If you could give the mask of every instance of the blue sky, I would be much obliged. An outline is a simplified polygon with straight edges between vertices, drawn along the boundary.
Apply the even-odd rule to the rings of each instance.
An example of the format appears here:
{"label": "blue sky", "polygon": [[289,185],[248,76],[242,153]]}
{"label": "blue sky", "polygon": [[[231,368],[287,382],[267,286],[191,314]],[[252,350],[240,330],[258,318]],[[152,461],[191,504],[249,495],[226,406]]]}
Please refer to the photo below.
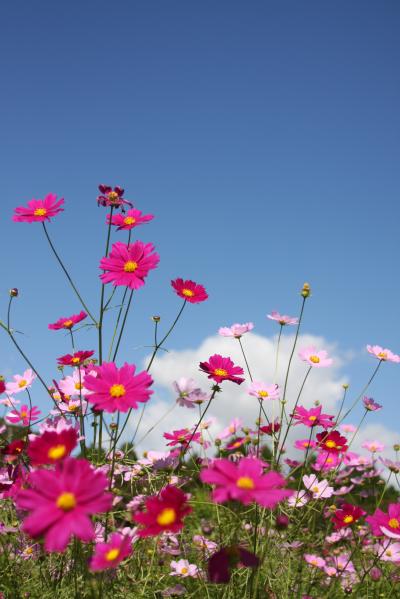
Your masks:
{"label": "blue sky", "polygon": [[[80,309],[47,251],[40,226],[11,223],[13,208],[53,191],[66,199],[65,211],[48,227],[89,304],[98,306],[98,263],[104,252],[105,209],[96,207],[97,183],[125,186],[127,196],[140,209],[157,215],[153,223],[136,231],[138,239],[154,242],[161,256],[160,268],[150,274],[145,289],[138,292],[121,358],[139,362],[152,335],[151,315],[160,313],[166,325],[180,306],[169,288],[170,278],[191,277],[208,287],[210,301],[189,310],[169,345],[176,349],[197,346],[222,325],[252,320],[261,336],[276,332],[264,316],[274,308],[295,315],[300,306],[298,291],[306,280],[313,288],[304,323],[305,332],[337,344],[339,353],[353,352],[353,360],[341,371],[358,390],[375,364],[362,350],[366,343],[379,343],[400,353],[398,252],[400,119],[399,48],[400,8],[398,2],[336,2],[140,1],[55,3],[40,1],[3,3],[0,12],[3,29],[1,39],[3,172],[0,235],[2,248],[1,317],[5,317],[8,289],[16,285],[22,293],[15,306],[14,326],[26,334],[19,338],[48,378],[54,372],[52,359],[70,349],[66,338],[48,330],[46,324]],[[388,364],[371,392],[385,407],[378,418],[389,425],[397,408],[400,389],[398,368]],[[0,357],[4,373],[19,372],[23,366],[4,336],[0,340]],[[83,334],[80,345],[94,349],[94,340]]]}

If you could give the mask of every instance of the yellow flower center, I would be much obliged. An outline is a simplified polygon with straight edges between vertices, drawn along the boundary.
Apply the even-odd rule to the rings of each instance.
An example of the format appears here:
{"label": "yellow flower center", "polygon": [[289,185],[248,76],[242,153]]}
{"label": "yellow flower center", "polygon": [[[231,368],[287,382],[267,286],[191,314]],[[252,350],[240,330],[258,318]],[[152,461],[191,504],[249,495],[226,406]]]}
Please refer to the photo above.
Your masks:
{"label": "yellow flower center", "polygon": [[65,321],[64,320],[63,326],[67,328],[71,328],[73,325],[74,324],[72,320],[70,319]]}
{"label": "yellow flower center", "polygon": [[235,448],[240,447],[241,445],[241,441],[237,441],[235,442],[234,442],[232,446]]}
{"label": "yellow flower center", "polygon": [[348,515],[343,519],[344,523],[348,524],[352,522],[353,522],[354,519],[352,515]]}
{"label": "yellow flower center", "polygon": [[50,448],[48,452],[48,457],[53,460],[57,460],[63,457],[66,453],[66,446],[62,444],[60,444]]}
{"label": "yellow flower center", "polygon": [[112,191],[108,193],[108,199],[112,202],[118,200],[118,194],[114,191]]}
{"label": "yellow flower center", "polygon": [[326,440],[325,446],[329,448],[333,448],[337,447],[336,442],[332,440],[328,440],[327,442]]}
{"label": "yellow flower center", "polygon": [[326,461],[326,463],[332,463],[333,461],[333,459],[331,458],[327,458]]}
{"label": "yellow flower center", "polygon": [[392,557],[393,554],[391,550],[387,550],[386,552],[386,556],[391,557]]}
{"label": "yellow flower center", "polygon": [[28,547],[27,549],[26,547],[25,554],[31,554],[33,553],[33,549],[32,547]]}
{"label": "yellow flower center", "polygon": [[37,208],[36,210],[35,208],[34,215],[37,216],[43,216],[47,214],[47,210],[44,208]]}
{"label": "yellow flower center", "polygon": [[184,567],[181,569],[181,574],[185,574],[188,573],[188,568]]}
{"label": "yellow flower center", "polygon": [[69,411],[73,412],[77,410],[78,406],[77,404],[68,404],[68,411]]}
{"label": "yellow flower center", "polygon": [[311,421],[315,421],[317,418],[317,416],[313,415],[311,417],[310,415],[308,419]]}
{"label": "yellow flower center", "polygon": [[138,266],[137,262],[133,261],[127,261],[124,265],[124,271],[127,272],[134,272],[138,267]]}
{"label": "yellow flower center", "polygon": [[28,415],[26,411],[25,410],[20,412],[20,416],[23,418],[26,418]]}
{"label": "yellow flower center", "polygon": [[224,377],[228,375],[228,372],[224,369],[220,368],[216,368],[215,370],[214,368],[214,374],[218,376]]}
{"label": "yellow flower center", "polygon": [[76,499],[74,494],[69,492],[63,492],[58,498],[56,503],[57,507],[63,510],[64,511],[69,511],[75,508],[77,503]]}
{"label": "yellow flower center", "polygon": [[84,387],[83,386],[81,383],[77,382],[74,386],[76,390],[80,390]]}
{"label": "yellow flower center", "polygon": [[158,524],[161,526],[167,526],[173,524],[176,520],[177,517],[176,512],[173,508],[164,508],[159,514],[156,519]]}
{"label": "yellow flower center", "polygon": [[318,486],[315,486],[311,488],[311,491],[314,493],[318,493],[320,489],[319,488]]}
{"label": "yellow flower center", "polygon": [[388,523],[389,527],[392,528],[396,529],[400,527],[400,523],[398,519],[396,518],[391,518]]}
{"label": "yellow flower center", "polygon": [[251,477],[244,476],[239,478],[236,483],[237,487],[241,488],[242,489],[254,489],[255,485],[253,479],[249,478]]}
{"label": "yellow flower center", "polygon": [[259,392],[258,390],[258,396],[264,398],[269,396],[268,392],[264,390],[260,390]]}
{"label": "yellow flower center", "polygon": [[80,360],[81,359],[77,357],[73,357],[71,361],[74,363],[78,363]]}
{"label": "yellow flower center", "polygon": [[25,387],[27,385],[27,381],[25,379],[21,379],[18,384],[18,387],[21,388]]}
{"label": "yellow flower center", "polygon": [[382,360],[386,360],[387,358],[387,353],[385,352],[381,352],[377,354],[377,358],[378,357]]}
{"label": "yellow flower center", "polygon": [[192,297],[194,296],[194,292],[192,290],[185,288],[182,290],[182,294],[187,297]]}
{"label": "yellow flower center", "polygon": [[315,355],[311,355],[309,358],[309,359],[312,363],[316,364],[320,362],[320,358],[319,357]]}
{"label": "yellow flower center", "polygon": [[129,225],[133,224],[137,221],[136,220],[134,217],[128,216],[124,218],[124,224]]}
{"label": "yellow flower center", "polygon": [[116,397],[116,398],[124,396],[126,392],[124,385],[120,384],[114,384],[110,389],[110,394],[112,397]]}
{"label": "yellow flower center", "polygon": [[110,549],[105,555],[105,559],[108,561],[113,561],[118,558],[118,557],[120,554],[120,550],[117,548],[112,548],[114,549]]}

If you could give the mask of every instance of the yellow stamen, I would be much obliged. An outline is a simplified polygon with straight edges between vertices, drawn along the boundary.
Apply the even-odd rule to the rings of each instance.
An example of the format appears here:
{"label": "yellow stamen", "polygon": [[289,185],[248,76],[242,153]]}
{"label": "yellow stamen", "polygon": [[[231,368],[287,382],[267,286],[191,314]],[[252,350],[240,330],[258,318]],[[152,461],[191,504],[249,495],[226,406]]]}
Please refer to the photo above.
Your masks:
{"label": "yellow stamen", "polygon": [[258,390],[258,395],[263,398],[267,397],[269,396],[268,392],[264,390],[260,390],[259,392]]}
{"label": "yellow stamen", "polygon": [[311,417],[310,415],[308,419],[311,421],[315,421],[317,418],[317,416],[313,415]]}
{"label": "yellow stamen", "polygon": [[381,352],[377,354],[377,357],[381,359],[382,360],[386,360],[387,358],[387,353],[385,352]]}
{"label": "yellow stamen", "polygon": [[84,387],[83,386],[81,383],[77,382],[74,386],[76,390],[80,390]]}
{"label": "yellow stamen", "polygon": [[66,446],[62,444],[51,447],[48,452],[48,457],[53,460],[57,460],[63,457],[66,453]]}
{"label": "yellow stamen", "polygon": [[336,448],[337,446],[335,442],[336,441],[331,440],[327,440],[329,441],[326,441],[325,446],[329,448]]}
{"label": "yellow stamen", "polygon": [[398,519],[396,518],[391,518],[388,523],[388,524],[390,528],[394,528],[396,529],[400,527],[400,523]]}
{"label": "yellow stamen", "polygon": [[71,360],[71,362],[76,363],[80,362],[80,358],[76,357],[73,357]]}
{"label": "yellow stamen", "polygon": [[124,385],[120,384],[114,384],[110,389],[110,394],[112,397],[116,397],[116,398],[124,396],[126,392]]}
{"label": "yellow stamen", "polygon": [[124,224],[129,225],[133,224],[137,221],[136,220],[134,217],[128,216],[124,218]]}
{"label": "yellow stamen", "polygon": [[130,272],[134,272],[138,267],[138,266],[137,262],[133,261],[127,261],[124,265],[124,271],[129,273]]}
{"label": "yellow stamen", "polygon": [[224,377],[228,375],[228,372],[224,369],[220,368],[216,368],[214,371],[214,374],[218,376]]}
{"label": "yellow stamen", "polygon": [[352,515],[347,515],[343,520],[344,523],[348,524],[352,522],[353,522],[354,519]]}
{"label": "yellow stamen", "polygon": [[176,512],[173,508],[164,508],[156,518],[157,522],[160,526],[167,526],[173,524],[176,520],[177,517]]}
{"label": "yellow stamen", "polygon": [[74,494],[69,492],[63,492],[58,498],[56,503],[57,507],[63,510],[64,511],[69,511],[75,508],[77,503],[76,499]]}
{"label": "yellow stamen", "polygon": [[26,411],[22,411],[21,410],[20,415],[22,418],[26,418],[28,415]]}
{"label": "yellow stamen", "polygon": [[188,573],[188,568],[184,567],[181,569],[181,574],[185,574]]}
{"label": "yellow stamen", "polygon": [[309,358],[309,360],[315,364],[319,363],[320,362],[320,358],[319,357],[315,355],[311,355]]}
{"label": "yellow stamen", "polygon": [[36,210],[35,208],[34,215],[37,216],[45,216],[47,214],[47,210],[44,208],[37,208]]}
{"label": "yellow stamen", "polygon": [[114,191],[112,191],[108,193],[108,197],[109,201],[114,202],[119,198],[118,194]]}
{"label": "yellow stamen", "polygon": [[63,326],[67,328],[71,328],[73,325],[74,324],[72,320],[70,319],[65,321],[64,320]]}
{"label": "yellow stamen", "polygon": [[312,492],[314,493],[318,493],[320,490],[318,486],[315,486],[311,488]]}
{"label": "yellow stamen", "polygon": [[192,297],[194,296],[194,292],[192,290],[185,288],[182,290],[182,294],[187,297]]}
{"label": "yellow stamen", "polygon": [[108,561],[114,561],[120,554],[120,550],[117,548],[112,548],[114,549],[110,549],[105,555],[105,559]]}
{"label": "yellow stamen", "polygon": [[236,483],[236,486],[242,489],[254,489],[255,485],[253,480],[249,477],[245,476],[239,478]]}
{"label": "yellow stamen", "polygon": [[27,381],[25,379],[21,379],[18,384],[18,387],[21,388],[25,387],[27,385]]}

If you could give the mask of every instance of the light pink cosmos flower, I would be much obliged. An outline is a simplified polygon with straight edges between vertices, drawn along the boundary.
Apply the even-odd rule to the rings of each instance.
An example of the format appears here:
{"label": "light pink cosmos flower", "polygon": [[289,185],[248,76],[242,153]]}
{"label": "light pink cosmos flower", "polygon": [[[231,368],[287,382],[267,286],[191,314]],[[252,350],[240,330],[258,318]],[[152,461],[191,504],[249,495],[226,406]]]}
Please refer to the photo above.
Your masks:
{"label": "light pink cosmos flower", "polygon": [[287,315],[282,315],[278,312],[276,311],[272,311],[270,315],[269,313],[266,317],[272,320],[277,321],[281,326],[292,325],[297,325],[298,323],[298,318],[289,316]]}
{"label": "light pink cosmos flower", "polygon": [[194,535],[193,537],[193,541],[194,545],[200,549],[205,555],[207,557],[208,557],[216,550],[218,546],[215,542],[210,540],[206,537],[201,535]]}
{"label": "light pink cosmos flower", "polygon": [[101,259],[100,264],[100,268],[105,272],[99,276],[104,284],[111,283],[115,286],[126,286],[133,290],[138,289],[144,285],[144,280],[147,276],[150,270],[155,269],[159,262],[159,254],[153,253],[154,245],[150,243],[146,244],[140,241],[137,241],[132,244],[128,245],[121,242],[114,243],[109,256]]}
{"label": "light pink cosmos flower", "polygon": [[5,405],[5,406],[14,408],[16,405],[20,403],[20,400],[13,398],[15,397],[8,396],[7,397],[1,400],[0,401],[0,405]]}
{"label": "light pink cosmos flower", "polygon": [[153,391],[149,389],[153,382],[152,377],[145,371],[135,375],[136,366],[125,363],[119,370],[114,363],[104,363],[100,366],[94,366],[93,369],[97,376],[85,375],[85,386],[87,390],[94,392],[87,397],[89,402],[94,404],[96,408],[111,413],[117,411],[126,412],[131,408],[137,409],[138,405],[138,401],[144,403],[148,401]]}
{"label": "light pink cosmos flower", "polygon": [[44,199],[39,199],[37,200],[33,199],[28,202],[26,207],[22,206],[15,208],[15,212],[13,217],[13,221],[20,222],[39,222],[50,221],[50,218],[53,217],[64,209],[60,207],[64,204],[64,199],[57,200],[57,195],[49,193]]}
{"label": "light pink cosmos flower", "polygon": [[56,416],[60,414],[60,411],[65,414],[76,414],[81,413],[86,414],[88,404],[85,400],[81,399],[71,399],[67,402],[59,402],[56,409],[52,410],[52,414]]}
{"label": "light pink cosmos flower", "polygon": [[366,441],[360,446],[365,449],[366,449],[372,453],[381,452],[385,449],[385,445],[379,442],[380,441],[373,440],[375,441]]}
{"label": "light pink cosmos flower", "polygon": [[222,440],[230,437],[236,434],[243,424],[241,419],[239,418],[234,418],[229,425],[229,426],[222,430],[216,437],[218,439]]}
{"label": "light pink cosmos flower", "polygon": [[267,384],[261,381],[253,381],[249,387],[248,394],[262,400],[266,399],[270,400],[279,399],[279,386],[276,384]]}
{"label": "light pink cosmos flower", "polygon": [[109,542],[100,542],[95,545],[95,551],[90,561],[89,568],[92,571],[101,571],[106,569],[115,568],[127,557],[132,553],[132,539],[128,536],[124,536],[118,533],[113,533],[108,541]]}
{"label": "light pink cosmos flower", "polygon": [[193,408],[198,405],[204,402],[209,396],[199,388],[194,379],[182,377],[172,383],[173,387],[175,391],[178,395],[176,401],[180,406],[184,407]]}
{"label": "light pink cosmos flower", "polygon": [[79,369],[74,369],[72,374],[65,377],[58,382],[59,389],[66,395],[69,397],[74,396],[85,396],[90,394],[92,392],[85,388],[84,383],[86,371],[83,369]]}
{"label": "light pink cosmos flower", "polygon": [[108,481],[104,473],[99,471],[95,471],[89,462],[83,459],[68,458],[57,464],[54,470],[41,469],[30,473],[29,480],[32,488],[19,490],[16,500],[17,508],[31,512],[24,520],[22,530],[34,538],[45,536],[45,549],[50,552],[63,552],[66,548],[71,537],[75,536],[85,542],[93,541],[95,535],[94,528],[89,516],[110,510],[112,503],[112,494],[107,492]]}
{"label": "light pink cosmos flower", "polygon": [[130,230],[138,225],[145,224],[153,219],[154,215],[149,214],[143,216],[141,211],[136,209],[130,209],[124,214],[118,213],[111,216],[109,213],[107,216],[107,224],[109,224],[111,219],[111,224],[117,227],[117,230]]}
{"label": "light pink cosmos flower", "polygon": [[190,564],[188,560],[184,559],[180,559],[179,561],[172,560],[170,565],[172,569],[170,573],[171,576],[178,576],[183,578],[190,577],[198,577],[198,567],[194,564]]}
{"label": "light pink cosmos flower", "polygon": [[310,346],[302,349],[298,354],[301,360],[307,362],[310,366],[318,368],[328,367],[332,364],[333,360],[327,357],[328,354],[325,350],[317,351],[314,346]]}
{"label": "light pink cosmos flower", "polygon": [[384,361],[388,361],[396,363],[400,363],[400,356],[394,353],[390,350],[386,348],[382,348],[381,346],[377,345],[367,345],[367,351],[372,355],[379,360]]}
{"label": "light pink cosmos flower", "polygon": [[296,440],[294,444],[294,447],[300,450],[304,450],[316,448],[317,444],[315,441],[308,439],[302,439],[300,440]]}
{"label": "light pink cosmos flower", "polygon": [[292,490],[282,488],[286,481],[278,472],[271,471],[263,475],[264,462],[258,459],[250,457],[246,457],[234,463],[227,459],[216,459],[212,461],[209,467],[202,470],[200,476],[202,481],[216,486],[213,492],[213,501],[220,503],[225,502],[231,499],[236,500],[246,505],[255,502],[264,507],[271,509],[281,501],[293,494]]}
{"label": "light pink cosmos flower", "polygon": [[339,427],[342,432],[347,433],[352,433],[356,431],[356,426],[355,426],[351,424],[343,424]]}
{"label": "light pink cosmos flower", "polygon": [[220,336],[228,337],[232,337],[239,338],[246,333],[250,331],[254,328],[254,324],[250,322],[242,324],[235,323],[229,327],[221,327],[218,332]]}
{"label": "light pink cosmos flower", "polygon": [[400,542],[389,543],[389,545],[385,542],[376,544],[374,548],[376,555],[380,556],[379,560],[400,563]]}
{"label": "light pink cosmos flower", "polygon": [[308,494],[305,490],[300,490],[300,491],[295,493],[295,494],[288,498],[288,505],[292,507],[302,507],[308,503],[310,499],[310,497]]}
{"label": "light pink cosmos flower", "polygon": [[303,556],[306,562],[313,566],[321,569],[325,566],[326,562],[324,559],[314,554],[304,554]]}
{"label": "light pink cosmos flower", "polygon": [[30,388],[33,382],[36,378],[36,376],[31,369],[26,369],[22,375],[17,374],[13,376],[14,381],[6,383],[6,394],[12,395],[20,392],[26,390],[24,389]]}
{"label": "light pink cosmos flower", "polygon": [[41,411],[34,405],[31,410],[27,405],[22,405],[19,411],[16,409],[8,413],[6,417],[6,420],[11,423],[16,424],[21,422],[25,426],[29,425],[38,418],[41,413]]}
{"label": "light pink cosmos flower", "polygon": [[331,497],[334,491],[333,487],[329,486],[329,482],[325,479],[318,481],[317,476],[315,475],[304,475],[302,479],[305,487],[312,495],[314,499],[318,499]]}

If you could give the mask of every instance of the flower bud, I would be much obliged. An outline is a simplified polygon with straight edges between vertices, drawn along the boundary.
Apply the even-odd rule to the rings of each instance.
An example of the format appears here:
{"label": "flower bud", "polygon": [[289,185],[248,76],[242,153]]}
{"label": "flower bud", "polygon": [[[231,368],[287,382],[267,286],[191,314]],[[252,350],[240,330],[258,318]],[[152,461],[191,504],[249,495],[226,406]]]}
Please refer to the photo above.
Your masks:
{"label": "flower bud", "polygon": [[304,283],[303,287],[301,291],[301,295],[303,298],[307,298],[311,295],[311,291],[310,286],[308,283]]}
{"label": "flower bud", "polygon": [[9,293],[10,297],[17,297],[19,293],[19,292],[17,288],[13,288],[9,290]]}
{"label": "flower bud", "polygon": [[289,525],[289,517],[284,514],[280,514],[276,517],[275,524],[276,528],[280,530],[286,529]]}
{"label": "flower bud", "polygon": [[377,581],[379,581],[382,575],[382,574],[381,570],[377,567],[372,567],[369,573],[371,579],[376,582]]}
{"label": "flower bud", "polygon": [[346,390],[349,388],[349,384],[346,383],[342,385],[342,387],[345,391]]}
{"label": "flower bud", "polygon": [[156,315],[152,316],[152,318],[153,322],[157,323],[160,322],[161,318],[159,315]]}
{"label": "flower bud", "polygon": [[394,444],[393,448],[395,452],[396,452],[400,451],[400,444]]}

